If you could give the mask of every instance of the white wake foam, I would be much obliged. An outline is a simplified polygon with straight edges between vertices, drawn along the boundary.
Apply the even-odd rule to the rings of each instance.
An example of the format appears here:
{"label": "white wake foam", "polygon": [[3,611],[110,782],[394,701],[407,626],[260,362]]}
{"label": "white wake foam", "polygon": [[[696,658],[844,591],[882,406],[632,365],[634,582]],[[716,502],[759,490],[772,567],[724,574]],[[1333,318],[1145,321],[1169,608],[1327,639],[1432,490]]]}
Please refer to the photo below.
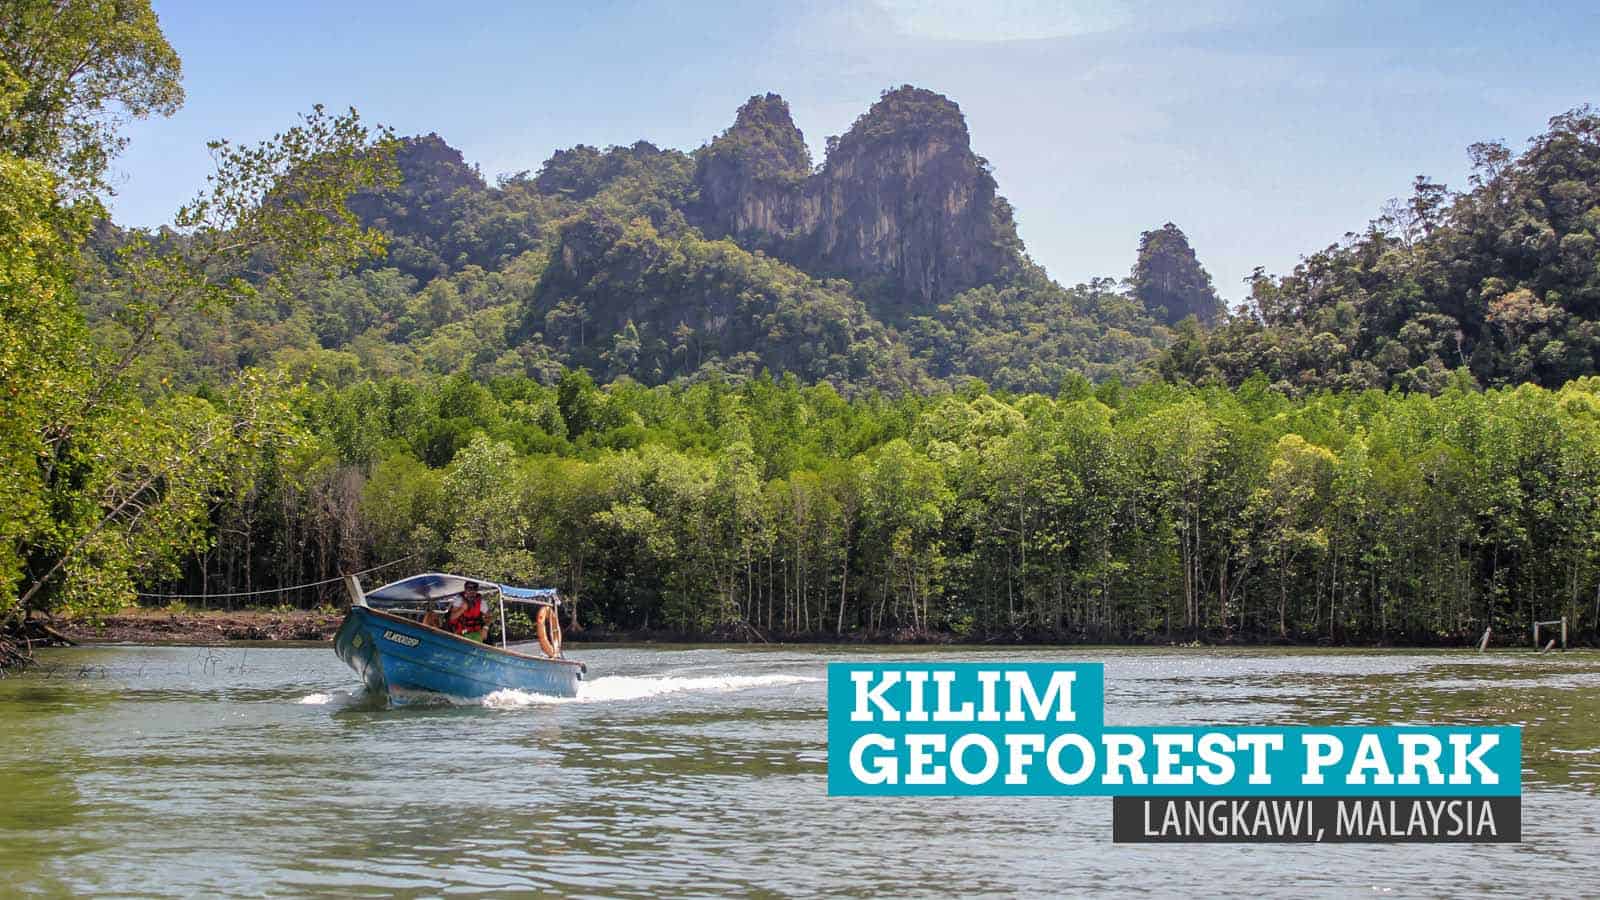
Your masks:
{"label": "white wake foam", "polygon": [[580,683],[578,695],[569,699],[509,689],[495,691],[483,699],[482,705],[493,708],[517,708],[538,704],[575,703],[601,703],[642,699],[679,692],[729,692],[756,688],[815,682],[821,679],[790,675],[730,676],[681,677],[666,676],[654,677],[610,676]]}
{"label": "white wake foam", "polygon": [[297,703],[304,705],[324,705],[330,702],[334,699],[333,695],[328,693],[312,693],[299,699]]}

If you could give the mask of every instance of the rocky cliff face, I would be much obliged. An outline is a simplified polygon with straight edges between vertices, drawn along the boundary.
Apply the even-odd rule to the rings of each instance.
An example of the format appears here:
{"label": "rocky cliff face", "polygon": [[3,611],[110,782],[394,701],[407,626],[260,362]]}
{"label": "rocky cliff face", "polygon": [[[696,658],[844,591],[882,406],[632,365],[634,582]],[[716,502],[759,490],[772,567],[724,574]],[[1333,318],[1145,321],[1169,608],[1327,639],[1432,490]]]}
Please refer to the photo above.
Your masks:
{"label": "rocky cliff face", "polygon": [[696,181],[700,191],[700,215],[704,229],[716,235],[732,235],[749,248],[799,250],[816,228],[818,220],[818,195],[813,185],[811,159],[802,134],[792,120],[787,102],[775,94],[753,97],[738,111],[734,125],[697,153]]}
{"label": "rocky cliff face", "polygon": [[968,288],[993,281],[1021,257],[1008,203],[996,195],[996,184],[984,161],[972,152],[967,128],[958,106],[943,95],[907,86],[888,92],[839,139],[831,139],[823,168],[812,173],[802,136],[791,120],[786,102],[774,94],[753,98],[741,109],[733,127],[700,151],[697,164],[701,226],[714,234],[730,235],[747,247],[764,249],[815,273],[883,280],[893,294],[925,307]]}

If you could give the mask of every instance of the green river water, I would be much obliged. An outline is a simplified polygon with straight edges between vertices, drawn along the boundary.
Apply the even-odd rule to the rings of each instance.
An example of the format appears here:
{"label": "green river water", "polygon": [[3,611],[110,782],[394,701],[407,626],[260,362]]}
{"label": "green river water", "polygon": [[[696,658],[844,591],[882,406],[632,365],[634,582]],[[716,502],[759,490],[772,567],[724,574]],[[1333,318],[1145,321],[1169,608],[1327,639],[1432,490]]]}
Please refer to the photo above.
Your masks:
{"label": "green river water", "polygon": [[[589,663],[590,679],[576,700],[556,702],[512,694],[472,707],[374,709],[327,644],[238,647],[90,647],[50,651],[27,673],[0,679],[0,895],[409,895],[538,892],[604,896],[675,894],[1076,895],[1094,891],[1164,895],[1584,895],[1600,889],[1600,654],[1219,651],[1197,650],[894,648],[574,647],[568,653]],[[1524,726],[1523,843],[1516,845],[1113,845],[1109,798],[965,799],[828,798],[825,786],[825,662],[870,657],[1105,662],[1107,721],[1118,724],[1520,724]]]}

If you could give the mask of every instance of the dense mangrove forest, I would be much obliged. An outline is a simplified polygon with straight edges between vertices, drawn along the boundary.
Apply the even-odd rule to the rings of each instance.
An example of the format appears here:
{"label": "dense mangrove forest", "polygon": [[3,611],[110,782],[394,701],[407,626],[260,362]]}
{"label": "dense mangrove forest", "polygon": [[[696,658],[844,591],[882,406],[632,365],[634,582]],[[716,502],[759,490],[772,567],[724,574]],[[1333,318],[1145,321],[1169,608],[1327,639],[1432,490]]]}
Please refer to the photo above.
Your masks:
{"label": "dense mangrove forest", "polygon": [[[624,381],[602,388],[574,371],[549,388],[523,378],[479,383],[465,377],[321,385],[295,394],[295,439],[267,447],[211,514],[215,541],[185,559],[159,589],[176,593],[252,591],[324,579],[398,558],[563,589],[573,626],[703,633],[752,627],[763,635],[938,636],[1051,640],[1162,640],[1178,638],[1438,643],[1474,640],[1487,626],[1521,635],[1532,620],[1566,617],[1592,631],[1600,593],[1600,379],[1584,379],[1554,391],[1533,386],[1480,392],[1467,380],[1437,396],[1374,391],[1290,400],[1258,383],[1233,389],[1070,381],[1054,396],[970,389],[936,396],[842,398],[834,389],[785,379],[648,388]],[[335,601],[335,585],[281,595],[289,605]]]}

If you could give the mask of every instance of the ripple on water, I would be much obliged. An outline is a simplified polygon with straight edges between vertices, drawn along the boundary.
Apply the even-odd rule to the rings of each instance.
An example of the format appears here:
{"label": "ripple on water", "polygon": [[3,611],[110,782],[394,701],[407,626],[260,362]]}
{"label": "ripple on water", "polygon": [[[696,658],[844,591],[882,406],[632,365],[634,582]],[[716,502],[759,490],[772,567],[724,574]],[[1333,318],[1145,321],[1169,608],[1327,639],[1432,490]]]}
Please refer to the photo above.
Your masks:
{"label": "ripple on water", "polygon": [[819,678],[780,674],[766,675],[739,675],[682,677],[664,676],[646,677],[612,676],[581,682],[576,697],[558,697],[509,689],[495,691],[483,699],[482,705],[492,708],[517,708],[540,704],[589,703],[608,703],[639,700],[683,692],[701,692],[720,693],[819,682]]}

